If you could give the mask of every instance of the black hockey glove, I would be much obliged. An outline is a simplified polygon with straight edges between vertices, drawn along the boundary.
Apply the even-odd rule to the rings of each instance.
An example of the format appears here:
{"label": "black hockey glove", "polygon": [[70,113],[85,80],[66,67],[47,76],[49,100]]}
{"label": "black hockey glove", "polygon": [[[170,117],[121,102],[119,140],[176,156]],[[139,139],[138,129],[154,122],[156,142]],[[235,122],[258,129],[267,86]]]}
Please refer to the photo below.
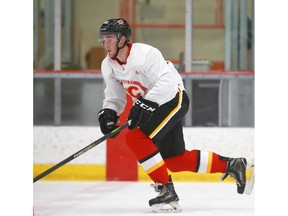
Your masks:
{"label": "black hockey glove", "polygon": [[150,119],[153,114],[153,112],[160,106],[156,103],[142,98],[144,97],[140,96],[141,97],[137,98],[133,106],[130,111],[130,113],[128,117],[128,120],[132,120],[131,121],[128,127],[130,130],[134,129],[140,125],[141,124],[147,124],[150,120]]}
{"label": "black hockey glove", "polygon": [[[116,128],[118,127],[116,125],[118,122],[119,117],[118,117],[116,112],[114,110],[106,108],[107,109],[103,109],[98,112],[98,119],[100,124],[100,128],[103,134],[107,134],[111,132]],[[116,135],[110,138],[112,138],[116,137],[117,134],[114,134]]]}

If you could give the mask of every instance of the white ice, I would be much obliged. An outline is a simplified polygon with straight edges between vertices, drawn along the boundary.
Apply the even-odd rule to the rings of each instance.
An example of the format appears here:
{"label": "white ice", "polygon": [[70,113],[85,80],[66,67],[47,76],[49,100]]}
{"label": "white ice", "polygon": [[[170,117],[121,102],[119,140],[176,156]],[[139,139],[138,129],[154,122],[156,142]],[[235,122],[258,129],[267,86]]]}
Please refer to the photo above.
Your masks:
{"label": "white ice", "polygon": [[[148,204],[148,200],[157,196],[153,188],[151,187],[149,182],[58,182],[40,181],[33,184],[34,214],[36,216],[84,216],[107,215],[125,216],[130,215],[136,216],[141,215],[156,215],[152,211]],[[210,183],[174,182],[176,191],[180,199],[179,203],[182,209],[182,213],[166,213],[165,215],[172,215],[178,214],[182,216],[190,215],[205,216],[250,216],[254,215],[254,191],[249,195],[239,195],[236,191],[236,185],[233,183]]]}

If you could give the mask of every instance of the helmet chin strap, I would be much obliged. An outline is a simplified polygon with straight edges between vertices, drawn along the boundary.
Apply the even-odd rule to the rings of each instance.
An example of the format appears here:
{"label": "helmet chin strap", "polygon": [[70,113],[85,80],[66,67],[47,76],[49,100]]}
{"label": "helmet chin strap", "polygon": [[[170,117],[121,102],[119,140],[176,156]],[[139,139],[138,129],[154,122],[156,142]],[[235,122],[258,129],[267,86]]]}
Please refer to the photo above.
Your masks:
{"label": "helmet chin strap", "polygon": [[116,58],[120,50],[120,49],[124,48],[127,43],[127,39],[125,42],[123,46],[122,47],[118,47],[118,45],[120,41],[121,36],[122,37],[121,33],[120,36],[118,33],[117,38],[118,38],[117,43],[117,49],[116,54],[112,57],[115,58]]}
{"label": "helmet chin strap", "polygon": [[118,47],[119,41],[118,41],[117,45],[117,49],[116,54],[112,57],[115,58],[116,58],[120,50],[121,49],[125,47],[126,43],[123,43],[125,44],[121,47]]}

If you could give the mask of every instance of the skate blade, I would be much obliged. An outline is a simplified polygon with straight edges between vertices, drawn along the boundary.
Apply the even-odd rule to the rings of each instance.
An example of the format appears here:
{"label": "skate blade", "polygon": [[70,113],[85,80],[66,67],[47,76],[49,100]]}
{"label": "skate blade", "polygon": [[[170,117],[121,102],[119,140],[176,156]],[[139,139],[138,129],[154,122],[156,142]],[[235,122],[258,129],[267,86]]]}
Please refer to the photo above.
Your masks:
{"label": "skate blade", "polygon": [[254,164],[250,165],[251,164],[247,164],[247,169],[250,170],[250,178],[246,180],[246,184],[244,193],[248,195],[250,195],[253,190],[255,177],[254,168]]}
{"label": "skate blade", "polygon": [[155,204],[150,207],[152,207],[152,211],[156,213],[178,213],[182,211],[182,210],[179,205],[178,202],[179,201],[173,201],[167,204],[163,203],[159,204]]}

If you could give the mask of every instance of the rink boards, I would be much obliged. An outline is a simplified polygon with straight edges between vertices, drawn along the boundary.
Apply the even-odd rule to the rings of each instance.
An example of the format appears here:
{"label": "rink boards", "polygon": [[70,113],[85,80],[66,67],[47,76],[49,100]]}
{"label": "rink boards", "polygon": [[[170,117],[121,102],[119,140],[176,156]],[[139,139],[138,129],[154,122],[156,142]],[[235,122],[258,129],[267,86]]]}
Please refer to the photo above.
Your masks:
{"label": "rink boards", "polygon": [[[88,145],[103,136],[99,127],[56,127],[38,126],[33,128],[34,144],[33,160],[34,166],[34,176],[38,175],[44,171]],[[187,150],[197,149],[211,151],[218,153],[225,156],[240,157],[245,157],[250,161],[254,159],[254,128],[191,128],[184,128],[184,136]],[[44,180],[94,181],[98,180],[102,181],[107,179],[107,162],[117,163],[119,159],[114,160],[107,151],[107,142],[105,141],[92,149],[53,172],[44,178]],[[182,172],[178,173],[174,173],[173,177],[175,181],[216,182],[219,181],[221,174],[215,174],[211,175],[203,174],[196,174],[189,172]],[[140,166],[136,165],[137,180],[142,181],[149,181],[147,175]],[[120,172],[130,172],[128,163],[127,169]],[[122,149],[120,149],[118,154],[123,154]]]}

